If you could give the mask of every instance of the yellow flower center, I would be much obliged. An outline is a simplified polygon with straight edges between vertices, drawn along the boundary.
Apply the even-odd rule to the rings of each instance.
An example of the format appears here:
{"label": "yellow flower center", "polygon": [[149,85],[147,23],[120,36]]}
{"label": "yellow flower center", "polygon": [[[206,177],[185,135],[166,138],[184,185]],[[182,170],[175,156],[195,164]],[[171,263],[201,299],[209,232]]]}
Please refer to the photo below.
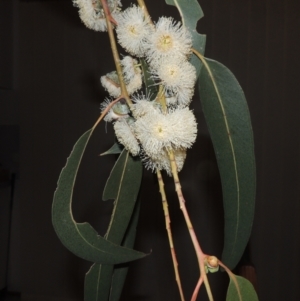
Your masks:
{"label": "yellow flower center", "polygon": [[161,137],[165,136],[164,135],[163,127],[161,125],[157,125],[156,131],[158,136]]}
{"label": "yellow flower center", "polygon": [[159,39],[158,44],[158,48],[163,51],[168,51],[171,47],[172,49],[173,44],[172,37],[169,35],[162,35]]}
{"label": "yellow flower center", "polygon": [[128,30],[130,31],[128,32],[135,36],[138,34],[138,33],[135,26],[131,25],[132,26],[129,26]]}
{"label": "yellow flower center", "polygon": [[167,71],[170,80],[177,80],[179,75],[179,71],[177,67],[176,69],[176,66],[170,66]]}

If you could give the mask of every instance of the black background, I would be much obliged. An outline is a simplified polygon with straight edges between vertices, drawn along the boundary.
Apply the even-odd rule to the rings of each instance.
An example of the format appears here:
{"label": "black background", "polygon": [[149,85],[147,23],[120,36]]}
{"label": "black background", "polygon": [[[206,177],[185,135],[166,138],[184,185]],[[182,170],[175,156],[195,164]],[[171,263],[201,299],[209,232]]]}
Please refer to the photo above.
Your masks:
{"label": "black background", "polygon": [[[7,111],[19,115],[15,123],[20,129],[20,161],[21,243],[20,290],[24,300],[53,300],[57,297],[67,300],[83,300],[84,274],[91,264],[83,261],[65,249],[56,236],[51,224],[51,204],[58,176],[74,144],[81,134],[90,128],[98,117],[100,104],[107,95],[99,83],[100,76],[114,69],[107,34],[89,31],[81,22],[71,1],[6,1],[7,14],[1,13],[1,66],[6,75],[0,77],[2,102],[9,101],[4,91],[11,91],[18,105],[16,111]],[[300,134],[299,35],[300,22],[299,15],[299,0],[200,0],[205,16],[198,24],[198,31],[207,35],[206,56],[220,61],[231,69],[243,87],[248,101],[253,124],[257,165],[257,190],[256,211],[250,245],[251,260],[256,269],[260,301],[281,300],[300,300],[299,278],[300,190]],[[169,250],[158,188],[153,174],[145,172],[141,191],[142,207],[135,249],[153,253],[145,259],[132,263],[122,300],[140,301],[179,300]],[[192,104],[198,120],[198,137],[193,149],[188,152],[188,158],[181,174],[182,184],[191,218],[204,251],[220,256],[223,242],[222,196],[219,176],[212,146],[202,114],[198,94]],[[103,235],[109,220],[112,204],[101,200],[102,189],[116,157],[101,158],[97,155],[109,148],[114,142],[112,126],[103,123],[96,130],[82,162],[75,191],[73,208],[76,221],[88,221]],[[187,300],[191,295],[198,276],[196,260],[175,195],[171,179],[166,179],[175,244]],[[145,1],[154,20],[163,15],[179,18],[175,8],[167,6],[162,0]],[[223,301],[227,277],[223,274],[210,275],[216,300]],[[205,300],[204,289],[199,300]],[[129,1],[122,1],[125,8]]]}

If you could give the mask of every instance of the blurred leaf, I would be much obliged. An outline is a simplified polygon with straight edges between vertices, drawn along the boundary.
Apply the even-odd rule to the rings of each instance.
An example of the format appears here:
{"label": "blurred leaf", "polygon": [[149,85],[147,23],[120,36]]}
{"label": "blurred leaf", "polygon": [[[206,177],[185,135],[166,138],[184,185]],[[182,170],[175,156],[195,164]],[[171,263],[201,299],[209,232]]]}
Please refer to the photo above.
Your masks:
{"label": "blurred leaf", "polygon": [[208,59],[204,59],[206,60],[200,74],[199,81],[200,96],[204,113],[213,144],[219,168],[222,184],[225,219],[225,230],[224,247],[222,257],[222,261],[232,270],[239,261],[243,253],[249,239],[254,215],[255,191],[255,165],[253,137],[250,116],[246,100],[243,92],[239,84],[233,74],[223,65],[215,61]]}
{"label": "blurred leaf", "polygon": [[[112,281],[110,297],[109,301],[118,301],[121,295],[122,291],[124,285],[128,270],[128,267],[129,263],[124,263],[126,264],[122,264],[115,266]],[[124,239],[123,246],[129,248],[133,248],[136,235],[136,229],[138,221],[140,209],[140,199],[137,204],[133,214]]]}
{"label": "blurred leaf", "polygon": [[[114,199],[114,208],[108,229],[105,238],[109,241],[120,245],[122,241],[131,218],[134,209],[142,178],[142,164],[139,159],[135,159],[130,155],[128,151],[124,149],[115,164],[107,181],[103,194],[103,200]],[[85,301],[94,301],[108,300],[114,268],[114,265],[104,265],[94,264],[86,276],[85,281]]]}
{"label": "blurred leaf", "polygon": [[94,262],[109,264],[114,264],[126,262],[138,259],[144,257],[146,254],[125,248],[119,246],[109,241],[98,235],[96,231],[87,223],[76,223],[71,210],[72,204],[72,195],[77,173],[85,149],[93,130],[89,130],[81,136],[79,140],[76,143],[67,161],[67,165],[63,168],[58,181],[58,186],[55,192],[52,209],[52,222],[55,230],[59,238],[66,248],[67,248],[76,255],[84,259]]}
{"label": "blurred leaf", "polygon": [[[176,6],[181,16],[183,25],[188,29],[192,36],[193,44],[193,48],[194,48],[204,56],[206,40],[206,35],[200,34],[197,31],[197,24],[200,19],[204,16],[203,12],[197,0],[165,0],[167,4],[171,5]],[[200,60],[193,54],[190,62],[195,66],[197,73],[198,78],[202,64]]]}
{"label": "blurred leaf", "polygon": [[258,301],[258,297],[254,288],[252,284],[246,279],[242,277],[234,275],[230,275],[230,281],[227,293],[226,300],[227,301]]}
{"label": "blurred leaf", "polygon": [[111,148],[105,152],[100,154],[100,156],[108,155],[113,154],[119,154],[121,153],[123,149],[121,145],[117,142],[115,142]]}
{"label": "blurred leaf", "polygon": [[154,100],[155,99],[158,92],[158,87],[157,85],[151,76],[151,72],[150,74],[149,69],[147,62],[146,63],[145,59],[140,59],[140,61],[142,69],[144,82],[146,90],[146,96],[150,98],[150,100]]}

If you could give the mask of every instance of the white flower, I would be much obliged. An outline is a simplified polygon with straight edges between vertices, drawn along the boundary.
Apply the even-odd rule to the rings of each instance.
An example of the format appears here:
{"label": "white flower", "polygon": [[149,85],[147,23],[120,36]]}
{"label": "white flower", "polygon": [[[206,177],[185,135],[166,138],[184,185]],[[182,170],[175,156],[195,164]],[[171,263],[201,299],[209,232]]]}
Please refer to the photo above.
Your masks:
{"label": "white flower", "polygon": [[190,148],[196,140],[197,134],[197,125],[195,117],[192,111],[187,107],[183,108],[178,108],[170,112],[167,116],[168,116],[169,126],[174,128],[173,136],[171,134],[172,144],[175,148]]}
{"label": "white flower", "polygon": [[[121,101],[119,101],[107,112],[105,118],[104,116],[104,121],[110,122],[121,118],[128,117],[128,115],[130,112],[130,111],[126,103],[124,103]],[[106,99],[100,106],[102,112],[110,105],[111,101],[110,99]]]}
{"label": "white flower", "polygon": [[158,102],[153,101],[149,101],[151,100],[147,97],[143,95],[141,96],[139,96],[133,97],[133,101],[135,102],[132,106],[132,112],[134,116],[136,119],[152,112],[159,111],[160,111]]}
{"label": "white flower", "polygon": [[179,61],[175,58],[170,57],[165,59],[161,61],[161,64],[151,70],[154,79],[159,80],[161,84],[165,87],[166,93],[170,94],[177,97],[178,104],[183,105],[187,105],[189,104],[194,93],[194,87],[196,79],[196,71],[194,66],[187,61]]}
{"label": "white flower", "polygon": [[171,147],[171,141],[170,139],[172,132],[174,129],[170,127],[166,116],[158,112],[154,111],[139,118],[135,123],[135,130],[136,136],[141,143],[147,155],[154,157],[161,153],[164,147]]}
{"label": "white flower", "polygon": [[118,15],[116,18],[118,25],[116,28],[116,30],[119,42],[130,54],[140,57],[144,56],[144,46],[146,37],[150,35],[152,31],[152,28],[148,20],[145,16],[143,11],[139,6],[133,5]]}
{"label": "white flower", "polygon": [[[169,158],[168,154],[166,150],[164,150],[157,156],[152,158],[148,156],[144,153],[142,157],[142,160],[146,168],[146,169],[150,169],[153,171],[157,170],[156,169],[160,170],[164,170],[170,175],[172,174],[170,161]],[[176,164],[177,168],[177,172],[179,172],[182,170],[186,157],[186,149],[175,149],[177,150],[173,150]]]}
{"label": "white flower", "polygon": [[126,56],[121,60],[121,64],[125,80],[128,82],[138,75],[141,76],[142,71],[138,64],[138,61],[130,56]]}
{"label": "white flower", "polygon": [[[89,28],[96,31],[106,31],[107,29],[106,21],[103,9],[100,0],[73,0],[73,4],[79,8],[79,15],[83,23]],[[108,0],[108,6],[110,10],[112,17],[115,18],[119,12],[119,8],[121,4],[120,0]]]}
{"label": "white flower", "polygon": [[[103,87],[107,90],[110,95],[111,96],[115,98],[119,97],[121,94],[121,89],[119,79],[117,73],[114,71],[109,73],[104,76],[101,76],[100,80]],[[132,94],[141,88],[142,84],[142,76],[141,74],[137,72],[134,77],[133,77],[129,80],[124,79],[126,86],[128,94],[130,95]]]}
{"label": "white flower", "polygon": [[119,97],[121,93],[121,90],[119,81],[117,73],[114,71],[102,76],[101,76],[100,80],[103,87],[107,90],[110,95],[111,96],[115,98]]}
{"label": "white flower", "polygon": [[177,104],[177,99],[176,95],[172,95],[172,94],[166,92],[165,95],[166,103],[168,107],[175,107]]}
{"label": "white flower", "polygon": [[142,72],[140,67],[138,64],[137,60],[133,58],[130,56],[125,56],[121,61],[121,63],[124,79],[127,89],[128,94],[130,95],[132,94],[141,88],[142,84]]}
{"label": "white flower", "polygon": [[175,57],[180,60],[186,60],[188,55],[191,53],[192,43],[192,39],[190,34],[188,30],[179,22],[175,23],[172,18],[161,17],[156,24],[154,33],[148,36],[147,43],[147,54],[149,63],[153,65],[154,64],[156,65],[160,63],[161,59],[167,57]]}
{"label": "white flower", "polygon": [[129,95],[130,95],[139,90],[142,86],[142,78],[141,74],[138,74],[132,78],[126,85],[127,91]]}
{"label": "white flower", "polygon": [[114,124],[114,128],[116,136],[119,142],[134,156],[138,155],[140,148],[138,142],[133,133],[132,128],[124,118],[122,118],[117,120]]}
{"label": "white flower", "polygon": [[162,153],[163,149],[171,149],[188,148],[192,146],[196,138],[197,132],[197,124],[193,113],[187,108],[182,109],[177,109],[165,115],[156,111],[151,112],[137,119],[134,126],[135,135],[140,142],[146,154],[151,158],[155,158]]}

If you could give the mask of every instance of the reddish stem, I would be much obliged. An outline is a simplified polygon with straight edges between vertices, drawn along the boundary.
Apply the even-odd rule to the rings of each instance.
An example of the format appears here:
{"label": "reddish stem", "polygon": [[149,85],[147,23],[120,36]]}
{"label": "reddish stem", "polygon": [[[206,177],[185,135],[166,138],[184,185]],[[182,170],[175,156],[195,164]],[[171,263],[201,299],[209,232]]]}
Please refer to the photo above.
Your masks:
{"label": "reddish stem", "polygon": [[107,16],[111,23],[112,23],[116,25],[118,25],[116,21],[112,16],[109,8],[107,2],[107,0],[101,0],[101,3],[106,16]]}
{"label": "reddish stem", "polygon": [[203,282],[203,278],[202,275],[199,279],[194,291],[192,296],[191,301],[196,301],[198,294],[200,288]]}

